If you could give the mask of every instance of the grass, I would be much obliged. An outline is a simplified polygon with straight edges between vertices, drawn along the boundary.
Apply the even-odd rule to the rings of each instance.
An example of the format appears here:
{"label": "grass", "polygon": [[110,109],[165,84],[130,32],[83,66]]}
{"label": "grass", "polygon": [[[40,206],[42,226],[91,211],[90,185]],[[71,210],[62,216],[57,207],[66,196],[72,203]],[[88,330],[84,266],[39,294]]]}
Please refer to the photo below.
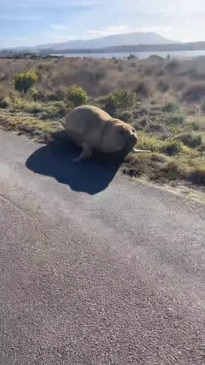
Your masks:
{"label": "grass", "polygon": [[[196,91],[201,92],[205,81],[201,81],[202,68],[196,72],[193,80],[193,61],[173,61],[169,64],[157,61],[146,60],[142,61],[136,59],[128,60],[117,60],[65,59],[41,61],[29,60],[4,60],[0,59],[0,75],[4,79],[0,81],[0,124],[3,129],[16,131],[20,134],[24,134],[40,142],[49,142],[56,133],[62,129],[61,120],[70,108],[67,89],[74,84],[84,88],[88,95],[86,102],[99,106],[114,116],[121,118],[134,126],[138,134],[138,148],[149,149],[151,153],[136,154],[130,153],[124,160],[122,164],[122,170],[124,174],[137,177],[142,176],[152,181],[163,182],[184,181],[197,185],[205,185],[205,108],[203,100],[196,99]],[[13,87],[13,79],[16,72],[33,71],[38,73],[39,81],[35,88],[31,90],[26,97],[20,97]],[[195,93],[190,98],[190,92]],[[189,96],[188,102],[184,99]]]}
{"label": "grass", "polygon": [[20,134],[25,134],[32,138],[41,142],[46,142],[49,140],[51,133],[59,130],[59,123],[50,120],[44,121],[36,117],[27,114],[19,115],[2,112],[0,109],[0,124],[2,128],[8,131],[16,131]]}

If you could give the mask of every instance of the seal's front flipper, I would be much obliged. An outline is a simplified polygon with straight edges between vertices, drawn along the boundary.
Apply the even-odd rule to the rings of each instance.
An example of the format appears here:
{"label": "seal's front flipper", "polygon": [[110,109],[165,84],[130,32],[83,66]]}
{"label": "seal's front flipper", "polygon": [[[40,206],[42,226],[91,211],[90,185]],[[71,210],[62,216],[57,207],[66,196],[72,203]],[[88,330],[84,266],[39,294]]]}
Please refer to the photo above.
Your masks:
{"label": "seal's front flipper", "polygon": [[74,158],[73,162],[79,162],[83,160],[85,160],[91,157],[93,152],[92,147],[91,147],[88,145],[84,144],[83,147],[83,149],[79,156],[76,158]]}

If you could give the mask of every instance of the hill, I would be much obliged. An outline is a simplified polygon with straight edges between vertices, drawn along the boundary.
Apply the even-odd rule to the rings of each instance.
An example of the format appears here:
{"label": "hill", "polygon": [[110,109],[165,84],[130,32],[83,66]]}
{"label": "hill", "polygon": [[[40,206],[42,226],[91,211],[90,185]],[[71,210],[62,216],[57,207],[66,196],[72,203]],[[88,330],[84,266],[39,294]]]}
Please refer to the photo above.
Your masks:
{"label": "hill", "polygon": [[85,49],[92,48],[90,49],[119,46],[138,45],[144,44],[148,45],[157,44],[173,44],[179,42],[172,41],[165,38],[161,36],[156,33],[152,33],[132,32],[134,33],[114,35],[88,40],[77,40],[60,43],[39,45],[34,48],[38,50],[48,49],[52,49],[54,51],[58,51],[67,49]]}

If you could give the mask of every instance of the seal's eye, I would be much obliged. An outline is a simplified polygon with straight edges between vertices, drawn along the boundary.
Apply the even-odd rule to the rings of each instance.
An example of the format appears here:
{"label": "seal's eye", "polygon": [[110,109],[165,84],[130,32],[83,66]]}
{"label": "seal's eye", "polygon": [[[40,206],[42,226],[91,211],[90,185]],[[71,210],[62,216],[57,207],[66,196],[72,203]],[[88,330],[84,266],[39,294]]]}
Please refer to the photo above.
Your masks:
{"label": "seal's eye", "polygon": [[120,129],[120,134],[123,135],[125,134],[123,128],[121,131]]}

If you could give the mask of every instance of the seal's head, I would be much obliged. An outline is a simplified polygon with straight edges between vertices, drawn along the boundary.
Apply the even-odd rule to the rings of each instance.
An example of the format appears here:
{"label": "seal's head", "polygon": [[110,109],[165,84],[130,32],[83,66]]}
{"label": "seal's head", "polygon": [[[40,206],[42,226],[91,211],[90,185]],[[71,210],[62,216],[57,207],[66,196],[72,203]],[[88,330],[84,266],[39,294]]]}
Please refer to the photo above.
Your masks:
{"label": "seal's head", "polygon": [[125,150],[130,151],[133,149],[137,142],[137,134],[135,128],[130,125],[130,124],[123,122],[119,120],[115,120],[116,136],[117,144],[117,148],[120,152],[120,150]]}

